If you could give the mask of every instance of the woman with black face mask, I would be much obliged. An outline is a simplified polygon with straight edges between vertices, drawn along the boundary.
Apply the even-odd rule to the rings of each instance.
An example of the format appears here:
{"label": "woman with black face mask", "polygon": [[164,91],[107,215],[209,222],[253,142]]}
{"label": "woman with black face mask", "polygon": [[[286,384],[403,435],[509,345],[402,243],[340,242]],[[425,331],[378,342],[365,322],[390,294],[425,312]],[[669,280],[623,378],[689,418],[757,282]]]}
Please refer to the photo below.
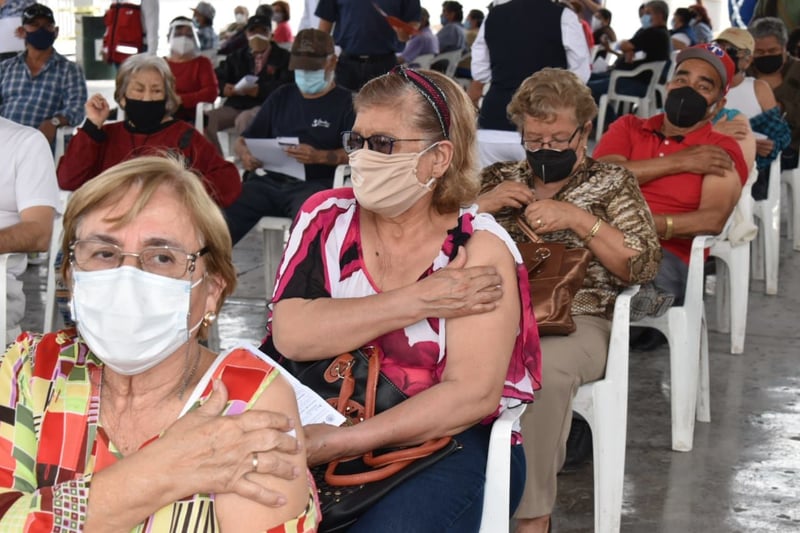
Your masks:
{"label": "woman with black face mask", "polygon": [[108,103],[100,93],[91,96],[85,106],[87,119],[70,142],[57,170],[59,185],[63,190],[74,190],[106,169],[122,161],[136,157],[169,152],[180,154],[203,181],[209,193],[220,206],[227,207],[237,198],[241,190],[241,182],[237,168],[219,156],[216,148],[188,123],[174,119],[173,114],[179,109],[180,99],[176,92],[174,77],[165,59],[151,55],[142,54],[129,57],[121,66],[117,74],[115,97],[126,118],[122,121],[105,124],[110,111]]}
{"label": "woman with black face mask", "polygon": [[798,86],[800,86],[800,60],[789,55],[787,48],[788,35],[786,27],[781,19],[774,17],[766,17],[752,21],[748,28],[755,41],[752,67],[747,73],[769,83],[792,131],[792,139],[789,147],[785,148],[782,153],[782,169],[789,169],[798,167],[798,149],[800,149],[800,99],[798,99]]}
{"label": "woman with black face mask", "polygon": [[[482,170],[482,192],[478,199],[479,210],[492,213],[517,242],[528,242],[527,238],[517,225],[516,217],[521,214],[527,223],[544,241],[565,243],[568,248],[586,247],[593,253],[582,287],[575,296],[571,310],[578,330],[568,336],[542,336],[542,379],[547,389],[535,406],[522,415],[522,429],[527,465],[526,492],[516,513],[517,533],[530,533],[547,530],[556,495],[556,475],[564,463],[567,438],[572,418],[571,401],[580,385],[604,377],[612,314],[616,298],[626,285],[646,283],[655,277],[662,256],[652,217],[633,174],[621,167],[593,160],[585,151],[597,109],[590,90],[575,74],[561,69],[545,68],[524,81],[508,105],[508,114],[520,131],[527,161],[498,163]],[[669,302],[654,299],[652,312],[667,310]]]}

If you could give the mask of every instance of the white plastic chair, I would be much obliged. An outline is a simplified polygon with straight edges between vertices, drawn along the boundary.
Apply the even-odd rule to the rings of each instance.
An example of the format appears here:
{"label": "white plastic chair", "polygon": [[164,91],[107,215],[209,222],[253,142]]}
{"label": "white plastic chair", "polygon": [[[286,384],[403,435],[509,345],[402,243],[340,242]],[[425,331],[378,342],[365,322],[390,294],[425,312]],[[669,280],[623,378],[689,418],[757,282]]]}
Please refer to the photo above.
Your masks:
{"label": "white plastic chair", "polygon": [[513,161],[521,161],[525,159],[525,151],[521,143],[521,136],[519,132],[514,131],[478,129],[477,134],[476,141],[478,149],[479,161],[481,168],[486,167],[496,162]]}
{"label": "white plastic chair", "polygon": [[591,428],[593,447],[594,489],[594,529],[596,533],[618,532],[620,528],[625,461],[628,396],[628,374],[630,319],[630,298],[639,291],[639,286],[635,285],[625,289],[616,299],[604,379],[582,385],[573,401],[573,410],[582,416]]}
{"label": "white plastic chair", "polygon": [[781,183],[780,156],[770,166],[767,198],[754,202],[754,214],[759,221],[759,231],[756,237],[752,242],[751,259],[752,279],[765,280],[765,291],[767,295],[776,295],[778,290],[780,242],[780,203]]}
{"label": "white plastic chair", "polygon": [[0,348],[2,348],[2,352],[5,352],[5,348],[7,345],[6,333],[7,323],[7,264],[10,254],[0,254]]}
{"label": "white plastic chair", "polygon": [[741,195],[736,207],[738,211],[732,214],[723,232],[714,241],[710,248],[710,255],[716,258],[716,287],[715,292],[717,324],[716,330],[723,333],[730,333],[730,353],[740,355],[743,351],[746,329],[749,294],[750,260],[750,247],[749,240],[731,241],[730,232],[734,217],[741,217],[737,224],[753,223],[753,211],[754,201],[751,194],[752,184],[757,176],[757,170],[754,168],[742,189]]}
{"label": "white plastic chair", "polygon": [[[45,296],[45,308],[42,331],[45,333],[53,331],[57,311],[55,294],[57,273],[55,262],[61,247],[63,228],[63,214],[70,196],[72,192],[61,190],[59,194],[60,205],[54,216],[48,260]],[[68,257],[64,257],[61,261],[67,261]]]}
{"label": "white plastic chair", "polygon": [[[666,61],[645,62],[631,70],[624,70],[614,69],[610,76],[608,92],[600,97],[596,133],[596,139],[598,143],[604,130],[607,107],[612,104],[617,108],[621,105],[628,107],[636,106],[636,114],[641,117],[648,117],[655,112],[655,88],[666,65]],[[649,71],[651,74],[647,89],[643,97],[629,95],[617,93],[616,82],[622,78],[631,78]]]}
{"label": "white plastic chair", "polygon": [[441,61],[445,63],[442,71],[447,77],[454,78],[456,69],[463,56],[463,50],[454,50],[438,54],[433,59],[432,64],[435,64]]}
{"label": "white plastic chair", "polygon": [[66,136],[69,135],[74,135],[76,128],[72,126],[61,126],[56,129],[56,134],[54,152],[54,162],[57,169],[60,158],[65,154]]}
{"label": "white plastic chair", "polygon": [[800,168],[790,169],[781,172],[781,182],[787,188],[788,208],[789,219],[787,225],[787,236],[792,243],[794,251],[800,251]]}
{"label": "white plastic chair", "polygon": [[430,54],[423,54],[416,57],[416,58],[409,62],[412,65],[414,65],[414,68],[425,69],[429,69],[434,59],[436,54]]}
{"label": "white plastic chair", "polygon": [[[672,78],[676,69],[676,62],[677,56],[680,50],[673,50],[670,55],[670,63],[667,74],[665,77],[665,83],[657,83],[655,89],[655,93],[658,97],[656,101],[660,101],[662,107],[665,103],[667,91],[666,85]],[[658,108],[654,105],[654,111]]]}
{"label": "white plastic chair", "polygon": [[683,306],[672,306],[665,314],[659,317],[648,317],[630,324],[634,326],[651,327],[659,330],[665,335],[669,343],[670,355],[670,368],[672,443],[672,449],[676,451],[691,451],[693,443],[695,417],[702,422],[710,422],[707,330],[703,300],[704,260],[704,249],[710,246],[715,237],[709,236],[697,236],[693,239],[690,257],[689,268]]}
{"label": "white plastic chair", "polygon": [[[262,235],[265,284],[267,295],[271,297],[273,283],[276,275],[279,262],[285,245],[289,238],[290,230],[293,220],[288,217],[277,217],[267,216],[261,218],[256,226]],[[350,165],[338,165],[335,171],[333,183],[333,188],[349,187]]]}
{"label": "white plastic chair", "polygon": [[510,514],[510,479],[511,451],[511,431],[514,424],[525,410],[527,404],[521,404],[516,407],[504,410],[494,422],[490,435],[489,450],[486,467],[486,475],[480,533],[507,533],[509,529]]}

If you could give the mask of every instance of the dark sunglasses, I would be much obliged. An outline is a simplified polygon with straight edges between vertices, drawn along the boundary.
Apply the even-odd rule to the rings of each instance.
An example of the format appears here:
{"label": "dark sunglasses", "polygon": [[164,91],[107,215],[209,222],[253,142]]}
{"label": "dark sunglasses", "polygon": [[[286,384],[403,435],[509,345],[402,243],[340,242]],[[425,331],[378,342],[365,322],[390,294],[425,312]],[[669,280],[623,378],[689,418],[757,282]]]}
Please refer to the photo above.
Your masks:
{"label": "dark sunglasses", "polygon": [[352,131],[346,131],[342,133],[342,141],[344,150],[348,154],[356,150],[363,148],[366,143],[370,150],[389,155],[392,154],[394,143],[399,142],[425,141],[428,139],[398,139],[383,135],[373,135],[368,137],[364,137],[356,132]]}

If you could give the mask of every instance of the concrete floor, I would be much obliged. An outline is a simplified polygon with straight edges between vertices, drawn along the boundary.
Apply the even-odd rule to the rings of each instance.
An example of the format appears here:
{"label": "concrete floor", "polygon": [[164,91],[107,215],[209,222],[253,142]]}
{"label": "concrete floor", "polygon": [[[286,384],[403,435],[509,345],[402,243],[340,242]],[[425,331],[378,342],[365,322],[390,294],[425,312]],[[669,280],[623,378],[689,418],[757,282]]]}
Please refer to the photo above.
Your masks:
{"label": "concrete floor", "polygon": [[[765,296],[763,282],[752,282],[745,353],[730,356],[728,336],[713,332],[709,334],[711,379],[711,424],[696,423],[694,450],[688,454],[670,451],[669,370],[667,350],[631,354],[629,420],[622,532],[781,532],[800,531],[800,332],[796,321],[800,311],[800,253],[795,253],[785,239],[782,243],[779,296]],[[258,342],[264,334],[265,298],[261,236],[250,233],[235,249],[234,258],[240,273],[240,283],[232,298],[226,303],[219,321],[222,349],[241,341]],[[592,466],[588,464],[577,471],[559,476],[559,495],[552,529],[557,532],[590,532],[593,526]],[[24,277],[29,303],[23,328],[41,330],[44,268],[30,267]]]}

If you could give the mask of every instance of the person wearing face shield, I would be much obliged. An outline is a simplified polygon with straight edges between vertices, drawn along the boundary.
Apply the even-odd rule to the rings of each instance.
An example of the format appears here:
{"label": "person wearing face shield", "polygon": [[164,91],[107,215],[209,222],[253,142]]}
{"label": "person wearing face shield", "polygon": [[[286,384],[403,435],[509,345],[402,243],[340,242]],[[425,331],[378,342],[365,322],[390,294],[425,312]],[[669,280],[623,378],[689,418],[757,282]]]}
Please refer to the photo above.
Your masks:
{"label": "person wearing face shield", "polygon": [[[675,74],[668,84],[664,112],[647,119],[626,115],[612,124],[595,149],[594,156],[601,161],[616,163],[627,168],[637,177],[643,194],[654,216],[664,256],[655,285],[675,296],[676,305],[681,305],[684,294],[692,238],[697,235],[720,234],[738,200],[750,170],[735,139],[713,130],[711,120],[725,105],[725,96],[735,72],[734,63],[722,47],[710,43],[687,48],[677,55]],[[651,348],[658,342],[653,337],[642,345]]]}
{"label": "person wearing face shield", "polygon": [[556,501],[557,475],[567,456],[568,435],[586,425],[573,422],[571,403],[580,385],[603,378],[616,297],[627,285],[647,283],[655,277],[661,254],[653,220],[633,174],[616,165],[597,161],[588,155],[587,146],[597,108],[590,91],[577,75],[563,69],[545,68],[525,79],[508,106],[508,113],[521,135],[527,160],[497,163],[481,170],[481,192],[477,201],[480,211],[491,213],[517,243],[531,242],[516,221],[520,215],[543,241],[564,243],[569,248],[586,248],[593,254],[581,287],[573,299],[571,312],[577,331],[565,336],[545,336],[541,338],[543,392],[534,405],[521,416],[521,425],[526,457],[527,481],[521,504],[515,514],[516,524],[515,533],[543,533],[549,530],[550,517]]}
{"label": "person wearing face shield", "polygon": [[177,17],[171,21],[168,36],[170,54],[165,58],[175,78],[176,85],[175,89],[181,101],[180,107],[175,114],[176,118],[193,122],[195,118],[195,108],[199,102],[212,102],[217,98],[218,84],[213,65],[208,57],[201,55],[199,45],[191,19],[184,17]]}
{"label": "person wearing face shield", "polygon": [[39,129],[52,145],[55,139],[58,126],[78,125],[84,118],[83,104],[87,96],[86,81],[80,67],[57,52],[53,46],[59,32],[52,10],[43,4],[32,4],[21,12],[21,25],[17,31],[24,36],[25,50],[0,63],[0,116],[17,123]]}
{"label": "person wearing face shield", "polygon": [[290,52],[278,46],[271,39],[271,21],[264,16],[254,15],[248,21],[245,32],[248,45],[229,54],[224,61],[216,70],[218,81],[219,95],[226,99],[222,107],[206,112],[207,122],[205,135],[217,148],[219,155],[223,153],[218,137],[218,132],[235,126],[237,117],[241,114],[248,111],[255,115],[257,109],[276,88],[292,81],[293,76],[289,66]]}
{"label": "person wearing face shield", "polygon": [[[236,143],[235,150],[247,172],[243,186],[243,193],[236,202],[224,211],[234,245],[264,216],[294,217],[307,198],[316,192],[331,188],[336,165],[348,163],[347,155],[341,145],[341,132],[352,129],[354,118],[351,93],[334,82],[336,62],[333,39],[329,34],[315,29],[306,29],[298,33],[292,46],[289,67],[295,73],[295,83],[281,86],[270,95]],[[266,162],[258,161],[248,149],[244,139],[253,138],[274,138],[297,137],[300,144],[285,147],[286,153],[304,165],[306,174],[301,178],[262,168]]]}
{"label": "person wearing face shield", "polygon": [[800,61],[789,54],[786,47],[788,38],[786,27],[780,18],[767,17],[753,20],[748,28],[755,41],[752,64],[747,73],[766,82],[772,89],[776,99],[792,131],[792,139],[790,145],[782,151],[781,162],[782,169],[792,169],[798,167],[798,153],[800,149],[800,98],[798,98],[798,87],[800,87]]}

